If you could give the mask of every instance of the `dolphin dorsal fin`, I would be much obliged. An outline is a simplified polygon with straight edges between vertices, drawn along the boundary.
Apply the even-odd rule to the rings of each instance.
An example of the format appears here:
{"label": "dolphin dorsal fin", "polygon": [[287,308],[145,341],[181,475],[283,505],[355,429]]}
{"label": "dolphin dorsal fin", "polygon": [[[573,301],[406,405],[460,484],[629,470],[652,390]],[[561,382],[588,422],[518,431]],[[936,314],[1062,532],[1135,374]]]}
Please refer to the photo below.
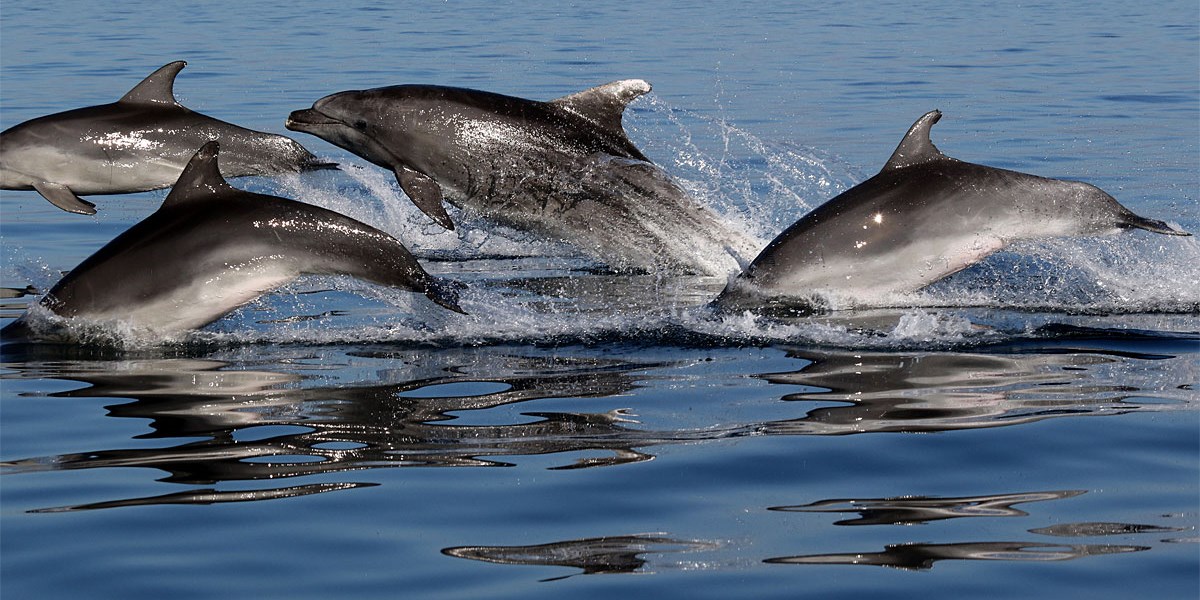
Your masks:
{"label": "dolphin dorsal fin", "polygon": [[221,174],[216,160],[219,152],[219,142],[209,141],[199,149],[184,168],[180,176],[165,199],[162,206],[167,207],[218,194],[234,191]]}
{"label": "dolphin dorsal fin", "polygon": [[648,82],[638,79],[630,79],[608,83],[550,101],[549,104],[573,113],[597,125],[611,134],[618,135],[623,139],[625,135],[622,125],[622,118],[624,110],[631,101],[651,91],[652,87]]}
{"label": "dolphin dorsal fin", "polygon": [[119,102],[126,103],[181,106],[174,97],[173,87],[176,76],[186,65],[186,61],[175,61],[160,68],[148,76],[122,97]]}
{"label": "dolphin dorsal fin", "polygon": [[933,110],[920,117],[910,128],[882,170],[887,171],[906,167],[934,160],[946,158],[933,144],[930,137],[931,128],[942,116],[940,110]]}

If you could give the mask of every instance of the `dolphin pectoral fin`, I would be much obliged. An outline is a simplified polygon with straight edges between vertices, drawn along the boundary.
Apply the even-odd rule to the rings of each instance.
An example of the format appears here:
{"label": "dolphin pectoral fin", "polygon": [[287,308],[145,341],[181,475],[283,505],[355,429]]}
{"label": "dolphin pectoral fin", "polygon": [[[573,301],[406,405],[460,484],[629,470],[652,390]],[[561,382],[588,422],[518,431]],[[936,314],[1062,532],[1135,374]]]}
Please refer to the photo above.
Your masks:
{"label": "dolphin pectoral fin", "polygon": [[96,214],[95,205],[80,198],[65,185],[47,182],[37,182],[33,186],[37,192],[54,205],[65,211],[78,214],[92,215]]}
{"label": "dolphin pectoral fin", "polygon": [[441,189],[437,182],[428,176],[404,165],[397,165],[393,169],[398,182],[401,188],[421,211],[447,230],[454,230],[454,225],[444,207]]}

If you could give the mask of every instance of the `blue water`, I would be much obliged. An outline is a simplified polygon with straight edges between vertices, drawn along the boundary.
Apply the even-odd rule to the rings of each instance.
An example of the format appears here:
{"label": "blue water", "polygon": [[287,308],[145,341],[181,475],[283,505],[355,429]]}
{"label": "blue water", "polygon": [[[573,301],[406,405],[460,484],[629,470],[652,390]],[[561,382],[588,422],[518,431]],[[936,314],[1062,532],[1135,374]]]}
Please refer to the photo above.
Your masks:
{"label": "blue water", "polygon": [[[340,278],[306,278],[172,343],[102,334],[80,345],[4,345],[0,389],[0,589],[5,598],[418,597],[991,597],[1192,598],[1200,591],[1200,403],[1200,245],[1138,231],[1112,238],[1057,240],[1013,247],[913,297],[913,308],[787,320],[710,313],[702,306],[722,282],[602,274],[568,248],[468,220],[455,234],[429,227],[386,173],[316,138],[294,134],[310,151],[345,164],[343,171],[234,184],[335,208],[397,235],[435,272],[467,282],[466,317],[439,311],[404,294]],[[252,128],[283,134],[285,115],[335,91],[402,83],[452,84],[545,100],[616,79],[644,78],[656,87],[625,116],[632,140],[704,202],[766,241],[808,210],[878,170],[913,120],[934,107],[945,113],[933,137],[943,152],[964,160],[1097,184],[1139,214],[1200,231],[1200,11],[1193,2],[1005,4],[662,3],[514,6],[491,2],[428,3],[409,8],[302,0],[270,6],[218,3],[5,3],[0,9],[0,129],[52,112],[112,101],[166,61],[188,60],[175,93],[190,108]],[[1,287],[42,289],[161,203],[165,191],[98,198],[95,218],[65,214],[32,192],[0,192]],[[37,294],[2,300],[3,324],[19,315]]]}

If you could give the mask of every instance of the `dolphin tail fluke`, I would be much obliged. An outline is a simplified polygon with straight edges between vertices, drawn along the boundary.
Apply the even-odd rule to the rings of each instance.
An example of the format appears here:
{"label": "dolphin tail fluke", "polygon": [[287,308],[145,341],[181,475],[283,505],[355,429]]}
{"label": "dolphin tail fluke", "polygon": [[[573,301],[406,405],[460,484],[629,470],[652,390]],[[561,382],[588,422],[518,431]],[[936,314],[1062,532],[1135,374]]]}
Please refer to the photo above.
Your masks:
{"label": "dolphin tail fluke", "polygon": [[459,293],[461,289],[465,288],[465,285],[457,281],[431,277],[424,291],[425,295],[433,302],[445,308],[461,314],[468,314],[459,305]]}
{"label": "dolphin tail fluke", "polygon": [[1135,228],[1166,235],[1187,236],[1191,236],[1192,234],[1176,228],[1166,222],[1158,220],[1145,218],[1130,213],[1125,215],[1122,221],[1119,225],[1126,228]]}

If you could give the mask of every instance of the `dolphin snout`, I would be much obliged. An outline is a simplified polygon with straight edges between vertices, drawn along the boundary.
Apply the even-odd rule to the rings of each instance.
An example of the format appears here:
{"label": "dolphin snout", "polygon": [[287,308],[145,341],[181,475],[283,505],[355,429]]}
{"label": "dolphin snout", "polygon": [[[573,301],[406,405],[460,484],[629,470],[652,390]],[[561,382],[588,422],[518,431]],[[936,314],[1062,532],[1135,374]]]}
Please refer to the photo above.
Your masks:
{"label": "dolphin snout", "polygon": [[304,109],[291,112],[285,123],[285,127],[291,130],[304,131],[309,127],[324,125],[333,125],[340,124],[340,121],[332,118],[314,109]]}

